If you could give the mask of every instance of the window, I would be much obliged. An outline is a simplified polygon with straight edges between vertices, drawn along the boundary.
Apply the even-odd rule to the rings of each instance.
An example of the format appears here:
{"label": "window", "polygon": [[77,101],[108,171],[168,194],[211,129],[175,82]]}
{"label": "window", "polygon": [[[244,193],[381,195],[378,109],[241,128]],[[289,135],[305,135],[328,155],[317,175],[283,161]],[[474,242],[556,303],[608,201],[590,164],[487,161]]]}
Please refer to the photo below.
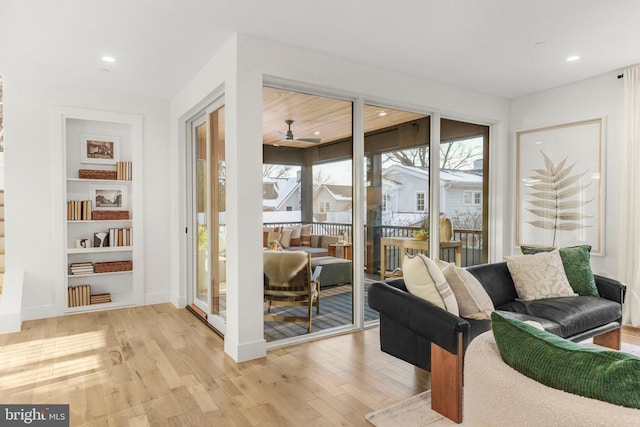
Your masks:
{"label": "window", "polygon": [[326,201],[324,202],[320,202],[319,211],[321,213],[325,213],[330,212],[331,204],[330,202]]}
{"label": "window", "polygon": [[463,204],[466,206],[481,206],[482,204],[482,193],[481,191],[477,191],[465,190],[463,193]]}
{"label": "window", "polygon": [[425,192],[416,192],[416,211],[419,212],[425,211],[425,202],[426,198],[425,196]]}
{"label": "window", "polygon": [[274,183],[266,183],[264,184],[263,185],[263,199],[275,199],[277,198],[277,194]]}

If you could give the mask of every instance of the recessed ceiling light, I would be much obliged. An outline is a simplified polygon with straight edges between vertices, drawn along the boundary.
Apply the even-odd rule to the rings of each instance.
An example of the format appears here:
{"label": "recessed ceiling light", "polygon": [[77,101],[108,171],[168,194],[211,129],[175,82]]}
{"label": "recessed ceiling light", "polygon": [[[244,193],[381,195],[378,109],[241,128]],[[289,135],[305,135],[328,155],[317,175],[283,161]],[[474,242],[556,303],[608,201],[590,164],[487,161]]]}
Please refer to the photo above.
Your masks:
{"label": "recessed ceiling light", "polygon": [[387,114],[387,112],[383,110],[382,110],[378,112],[378,116],[381,117],[386,116]]}
{"label": "recessed ceiling light", "polygon": [[277,96],[285,96],[286,94],[285,92],[279,91],[280,92],[275,92],[274,95]]}
{"label": "recessed ceiling light", "polygon": [[320,135],[320,132],[319,131],[315,131],[314,134],[314,135],[318,136],[316,135]]}
{"label": "recessed ceiling light", "polygon": [[576,61],[580,59],[580,56],[578,55],[573,55],[566,58],[567,63],[568,62],[571,62]]}
{"label": "recessed ceiling light", "polygon": [[547,42],[543,41],[539,41],[541,42],[536,42],[534,45],[534,47],[543,47],[547,45]]}
{"label": "recessed ceiling light", "polygon": [[115,58],[111,56],[103,56],[102,59],[103,62],[109,63],[113,63],[115,62]]}

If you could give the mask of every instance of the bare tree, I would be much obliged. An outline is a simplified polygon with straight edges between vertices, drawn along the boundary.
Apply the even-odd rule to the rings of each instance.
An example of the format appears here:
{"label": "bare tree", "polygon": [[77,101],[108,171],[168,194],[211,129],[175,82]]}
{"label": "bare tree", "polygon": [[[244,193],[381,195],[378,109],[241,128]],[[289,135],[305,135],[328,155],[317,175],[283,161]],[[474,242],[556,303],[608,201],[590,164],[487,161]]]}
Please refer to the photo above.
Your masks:
{"label": "bare tree", "polygon": [[[445,142],[440,145],[440,168],[452,170],[463,169],[467,169],[472,165],[474,161],[482,158],[482,148],[481,144],[471,143],[470,140],[456,140],[458,141]],[[413,166],[423,168],[429,168],[429,150],[428,146],[422,146],[400,151],[395,151],[384,154],[386,160],[406,166]]]}
{"label": "bare tree", "polygon": [[263,164],[263,178],[271,178],[275,179],[280,178],[285,178],[289,176],[292,167],[287,165],[269,164]]}
{"label": "bare tree", "polygon": [[426,168],[429,166],[429,150],[427,146],[422,146],[400,151],[395,151],[387,153],[384,153],[385,159],[405,166],[412,166]]}
{"label": "bare tree", "polygon": [[481,144],[472,143],[468,140],[461,140],[440,144],[440,165],[441,169],[457,170],[460,169],[468,169],[474,162],[476,160],[482,159],[483,152]]}
{"label": "bare tree", "polygon": [[319,191],[322,186],[330,181],[331,177],[327,171],[320,169],[316,170],[318,171],[314,171],[313,178],[313,193],[315,194]]}

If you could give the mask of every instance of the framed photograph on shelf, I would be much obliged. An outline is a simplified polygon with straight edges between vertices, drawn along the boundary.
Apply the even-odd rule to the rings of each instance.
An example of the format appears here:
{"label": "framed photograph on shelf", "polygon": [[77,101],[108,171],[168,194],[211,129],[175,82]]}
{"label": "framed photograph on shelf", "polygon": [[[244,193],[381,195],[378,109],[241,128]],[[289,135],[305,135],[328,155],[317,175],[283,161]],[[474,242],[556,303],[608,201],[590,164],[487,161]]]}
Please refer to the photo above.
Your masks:
{"label": "framed photograph on shelf", "polygon": [[119,160],[119,138],[110,136],[83,135],[81,138],[81,163],[100,164],[106,164],[115,165]]}
{"label": "framed photograph on shelf", "polygon": [[127,188],[123,185],[96,184],[90,186],[90,199],[93,206],[92,210],[127,210]]}
{"label": "framed photograph on shelf", "polygon": [[603,158],[603,118],[588,120],[516,132],[517,140],[517,189],[516,246],[561,247],[579,245],[591,245],[591,254],[604,255],[603,234],[604,165]]}

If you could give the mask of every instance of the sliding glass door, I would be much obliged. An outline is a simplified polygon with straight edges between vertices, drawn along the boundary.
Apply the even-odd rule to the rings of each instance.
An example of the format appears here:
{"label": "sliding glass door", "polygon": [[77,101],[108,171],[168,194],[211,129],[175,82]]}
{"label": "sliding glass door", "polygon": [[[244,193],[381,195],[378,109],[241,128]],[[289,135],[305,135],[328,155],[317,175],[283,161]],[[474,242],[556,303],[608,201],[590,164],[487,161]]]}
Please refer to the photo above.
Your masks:
{"label": "sliding glass door", "polygon": [[189,281],[190,286],[189,301],[194,312],[203,317],[219,331],[224,333],[226,320],[226,246],[225,225],[226,195],[224,131],[224,108],[221,101],[217,101],[191,121],[190,169],[192,178],[189,183],[191,197],[190,208],[190,219],[191,227],[188,227],[190,268]]}
{"label": "sliding glass door", "polygon": [[[263,246],[283,251],[302,251],[310,255],[312,271],[318,274],[320,307],[319,313],[313,310],[311,333],[354,326],[353,309],[354,305],[353,256],[352,238],[353,234],[353,179],[352,102],[338,99],[276,88],[263,87]],[[267,342],[308,336],[306,323],[289,321],[292,317],[304,316],[305,307],[281,305],[263,309],[268,318],[264,327]]]}

